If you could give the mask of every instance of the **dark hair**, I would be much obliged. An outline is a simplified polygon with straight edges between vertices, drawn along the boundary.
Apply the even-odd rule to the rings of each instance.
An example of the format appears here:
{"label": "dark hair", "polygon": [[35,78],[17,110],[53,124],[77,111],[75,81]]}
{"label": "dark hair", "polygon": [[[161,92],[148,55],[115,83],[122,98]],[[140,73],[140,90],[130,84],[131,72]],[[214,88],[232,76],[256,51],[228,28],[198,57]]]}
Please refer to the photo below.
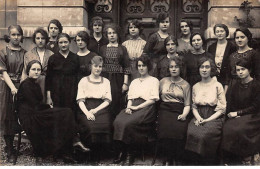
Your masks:
{"label": "dark hair", "polygon": [[100,56],[97,55],[95,56],[91,59],[91,64],[96,64],[103,63],[103,58]]}
{"label": "dark hair", "polygon": [[37,43],[35,42],[36,34],[39,33],[44,37],[46,41],[45,46],[49,41],[48,33],[42,28],[39,28],[33,33],[32,38],[34,43]]}
{"label": "dark hair", "polygon": [[104,23],[102,17],[98,16],[96,16],[92,18],[90,24],[90,29],[93,34],[93,25],[96,23],[101,25],[103,30],[104,26]]}
{"label": "dark hair", "polygon": [[250,47],[252,39],[252,34],[249,30],[248,28],[237,28],[234,33],[234,38],[236,38],[236,35],[238,31],[242,32],[248,39],[248,44]]}
{"label": "dark hair", "polygon": [[203,57],[199,59],[198,66],[198,70],[199,70],[203,63],[207,61],[211,62],[210,63],[211,71],[210,75],[212,76],[212,75],[216,74],[217,70],[217,68],[214,61],[210,58],[206,57]]}
{"label": "dark hair", "polygon": [[41,69],[42,72],[42,67],[41,63],[37,60],[33,60],[29,62],[26,68],[26,74],[29,75],[29,72],[33,64],[38,63],[40,65]]}
{"label": "dark hair", "polygon": [[59,30],[60,33],[62,33],[63,29],[62,25],[59,20],[55,19],[54,19],[50,21],[48,25],[48,30],[49,32],[50,24],[53,24],[57,26]]}
{"label": "dark hair", "polygon": [[[184,69],[183,71],[184,67],[184,63],[183,60],[179,57],[173,56],[175,57],[170,58],[168,63],[168,67],[169,67],[171,62],[173,61],[177,64],[175,65],[178,65],[180,69],[180,76],[183,77]],[[169,69],[168,70],[169,72]]]}
{"label": "dark hair", "polygon": [[183,19],[182,18],[179,24],[179,29],[181,32],[181,23],[183,22],[187,23],[188,27],[190,28],[190,32],[194,31],[193,30],[193,23],[190,21]]}
{"label": "dark hair", "polygon": [[23,37],[24,39],[23,34],[23,30],[20,25],[10,25],[8,28],[8,34],[10,35],[4,35],[4,39],[6,43],[9,43],[10,41],[10,37],[11,29],[15,29],[13,28],[17,29],[17,31],[21,34],[22,38],[21,37],[21,42],[23,42]]}
{"label": "dark hair", "polygon": [[224,29],[226,33],[226,37],[230,36],[229,35],[229,31],[228,27],[224,24],[217,24],[213,27],[214,33],[215,35],[216,33],[216,28],[219,27]]}
{"label": "dark hair", "polygon": [[119,39],[119,37],[120,31],[119,33],[120,29],[119,26],[113,23],[110,23],[106,25],[103,31],[104,33],[104,35],[107,39],[107,31],[109,28],[113,29],[117,34]]}
{"label": "dark hair", "polygon": [[199,35],[201,38],[204,46],[205,42],[205,40],[203,35],[201,33],[197,32],[193,33],[190,37],[190,43],[193,48],[192,41],[193,37],[197,35]]}
{"label": "dark hair", "polygon": [[70,36],[66,33],[60,33],[57,38],[57,42],[58,42],[60,38],[65,37],[67,38],[70,43],[71,41]]}
{"label": "dark hair", "polygon": [[157,24],[161,23],[163,21],[170,16],[168,15],[170,14],[163,12],[162,12],[158,14],[157,18],[156,22],[157,20]]}
{"label": "dark hair", "polygon": [[176,45],[177,46],[178,46],[178,42],[176,38],[172,35],[169,35],[164,41],[164,45],[166,49],[166,47],[167,43],[172,40]]}
{"label": "dark hair", "polygon": [[89,34],[85,31],[81,31],[79,32],[78,32],[74,39],[76,42],[76,38],[77,36],[81,38],[83,42],[84,41],[88,46],[89,42],[89,38],[90,40]]}
{"label": "dark hair", "polygon": [[252,65],[250,61],[248,61],[248,59],[243,58],[239,60],[238,60],[235,65],[238,66],[240,66],[245,68],[249,70],[250,72],[252,68]]}
{"label": "dark hair", "polygon": [[140,61],[145,65],[147,66],[148,70],[148,71],[152,70],[153,67],[151,61],[150,60],[150,56],[149,58],[148,54],[143,53],[138,59],[137,57],[136,63],[136,67],[138,67],[138,61]]}
{"label": "dark hair", "polygon": [[143,27],[140,21],[136,19],[131,20],[128,24],[127,29],[127,33],[130,34],[129,29],[130,25],[132,24],[133,25],[139,29],[139,37],[141,35],[143,31]]}

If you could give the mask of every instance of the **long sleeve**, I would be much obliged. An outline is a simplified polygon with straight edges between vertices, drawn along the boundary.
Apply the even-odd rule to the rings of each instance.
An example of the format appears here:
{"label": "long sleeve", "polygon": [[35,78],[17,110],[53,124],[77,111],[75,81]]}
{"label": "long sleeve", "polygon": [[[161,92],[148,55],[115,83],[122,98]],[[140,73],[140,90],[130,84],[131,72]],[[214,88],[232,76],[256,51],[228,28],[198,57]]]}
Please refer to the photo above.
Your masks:
{"label": "long sleeve", "polygon": [[120,63],[123,69],[124,74],[130,74],[130,69],[129,58],[126,47],[120,45],[119,47]]}
{"label": "long sleeve", "polygon": [[51,75],[53,75],[52,71],[53,73],[53,68],[52,64],[53,60],[52,57],[55,55],[53,55],[49,58],[48,63],[46,74],[46,76],[45,83],[46,91],[52,91],[51,84],[53,76]]}
{"label": "long sleeve", "polygon": [[147,54],[150,54],[153,50],[154,46],[155,47],[157,39],[155,35],[153,34],[150,36],[149,37],[146,44],[144,48],[144,51],[143,52]]}
{"label": "long sleeve", "polygon": [[226,106],[227,106],[225,94],[223,87],[220,83],[218,83],[217,88],[217,98],[218,102],[217,100],[217,105],[215,109],[216,113],[218,111],[220,111],[224,114],[226,111]]}

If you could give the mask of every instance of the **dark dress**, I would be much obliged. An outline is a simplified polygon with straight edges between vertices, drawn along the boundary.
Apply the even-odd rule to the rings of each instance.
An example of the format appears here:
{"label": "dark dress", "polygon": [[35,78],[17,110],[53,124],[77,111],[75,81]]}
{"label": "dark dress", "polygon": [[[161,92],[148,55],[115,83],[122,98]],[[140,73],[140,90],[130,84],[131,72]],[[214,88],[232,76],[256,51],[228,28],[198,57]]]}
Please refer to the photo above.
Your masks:
{"label": "dark dress", "polygon": [[200,58],[205,57],[211,58],[212,59],[214,58],[213,55],[207,52],[205,52],[201,54],[194,54],[190,52],[184,56],[184,63],[186,66],[186,76],[187,76],[185,80],[191,85],[191,87],[195,84],[201,80],[201,75],[200,77],[198,65]]}
{"label": "dark dress", "polygon": [[78,81],[79,81],[85,76],[86,76],[90,75],[91,71],[91,59],[95,56],[97,56],[97,54],[93,52],[88,53],[87,55],[83,56],[79,56],[79,63],[80,65],[78,75]]}
{"label": "dark dress", "polygon": [[[0,81],[0,110],[1,134],[8,135],[12,135],[16,133],[19,129],[19,127],[17,119],[17,115],[14,113],[13,108],[13,96],[10,89],[2,77],[1,77]],[[3,71],[6,71],[10,77],[12,81],[16,87],[18,89],[23,68],[24,60],[24,56],[26,52],[22,47],[20,50],[12,50],[7,46],[1,50],[0,53],[0,70],[1,76]]]}
{"label": "dark dress", "polygon": [[[228,41],[225,49],[222,50],[225,50],[224,53],[222,62],[220,70],[220,72],[217,77],[217,80],[223,85],[228,85],[228,77],[229,71],[228,73],[229,61],[229,57],[232,53],[236,51],[236,47],[232,42]],[[209,46],[208,51],[210,53],[214,56],[213,61],[215,61],[217,45],[217,41]]]}
{"label": "dark dress", "polygon": [[40,104],[43,97],[40,86],[35,81],[35,79],[28,78],[22,82],[18,91],[17,97],[19,117],[20,122],[22,127],[31,143],[36,156],[44,157],[53,154],[66,144],[72,141],[75,131],[75,123],[71,109],[67,108],[51,108],[46,104]]}
{"label": "dark dress", "polygon": [[101,55],[100,50],[101,47],[108,44],[108,40],[103,36],[102,37],[99,41],[95,41],[97,40],[92,36],[91,35],[89,40],[88,47],[88,48],[91,52],[98,53],[96,54]]}
{"label": "dark dress", "polygon": [[58,53],[59,51],[59,47],[57,41],[49,41],[46,46],[47,47],[45,48],[50,50],[54,53]]}
{"label": "dark dress", "polygon": [[71,52],[70,51],[67,57],[68,58],[66,58],[58,52],[58,53],[53,54],[49,59],[48,64],[46,78],[46,90],[51,92],[51,96],[53,103],[54,107],[66,107],[70,108],[75,111],[76,107],[76,103],[77,83],[77,78],[79,66],[79,57],[75,54]]}
{"label": "dark dress", "polygon": [[237,83],[231,88],[228,89],[231,90],[231,99],[228,103],[228,112],[237,112],[240,117],[228,119],[225,123],[223,128],[222,147],[223,150],[230,152],[238,156],[245,157],[251,156],[260,151],[260,105],[259,107],[260,99],[260,85],[258,81],[254,80],[246,84]]}

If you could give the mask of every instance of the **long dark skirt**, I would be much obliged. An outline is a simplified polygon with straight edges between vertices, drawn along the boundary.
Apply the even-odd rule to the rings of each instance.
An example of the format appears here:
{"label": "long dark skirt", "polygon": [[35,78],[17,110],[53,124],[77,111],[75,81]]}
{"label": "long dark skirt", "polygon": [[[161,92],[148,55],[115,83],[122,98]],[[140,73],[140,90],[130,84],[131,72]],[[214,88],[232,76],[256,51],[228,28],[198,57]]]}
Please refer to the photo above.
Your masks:
{"label": "long dark skirt", "polygon": [[[17,115],[14,111],[15,107],[13,100],[13,96],[10,89],[4,80],[0,79],[0,115],[1,131],[1,135],[13,135],[19,131],[20,129],[20,125],[19,127]],[[19,84],[14,83],[18,90],[18,88]]]}
{"label": "long dark skirt", "polygon": [[260,151],[260,115],[259,113],[257,114],[252,114],[246,115],[236,118],[228,119],[225,123],[223,127],[223,136],[222,143],[221,147],[226,151],[230,152],[236,155],[243,157],[247,157],[255,154]]}
{"label": "long dark skirt", "polygon": [[189,121],[187,120],[183,121],[177,120],[178,116],[183,113],[184,105],[183,103],[176,103],[162,102],[160,105],[160,107],[158,113],[158,138],[161,139],[184,139],[186,136],[187,129]]}
{"label": "long dark skirt", "polygon": [[[154,122],[156,118],[155,109],[155,105],[153,104],[142,109],[135,111],[133,111],[131,115],[125,113],[125,109],[122,110],[116,118],[113,124],[114,126],[114,134],[113,139],[121,141],[127,144],[140,143],[141,143],[145,140],[148,140],[152,138],[154,133],[153,131],[154,127]],[[135,106],[139,105],[145,102],[145,100],[139,98],[134,100],[132,105]]]}
{"label": "long dark skirt", "polygon": [[76,133],[75,126],[74,114],[71,109],[67,108],[50,108],[43,110],[39,111],[32,109],[25,105],[21,105],[19,109],[19,117],[22,127],[26,133],[31,143],[36,156],[40,156],[43,157],[54,154],[64,146],[71,142],[72,146],[72,140]]}
{"label": "long dark skirt", "polygon": [[[214,156],[218,153],[217,152],[221,139],[222,130],[223,122],[224,122],[223,118],[219,118],[206,123],[201,126],[195,126],[194,121],[197,119],[193,118],[190,122],[188,126],[187,135],[187,139],[185,149],[196,153],[202,156]],[[198,106],[198,111],[201,117],[205,119],[209,117],[216,112],[214,110],[215,108],[216,107],[207,106]]]}
{"label": "long dark skirt", "polygon": [[[110,143],[112,139],[112,127],[111,114],[109,111],[109,107],[106,108],[101,110],[95,114],[95,121],[88,120],[86,115],[81,111],[78,114],[78,121],[80,133],[81,137],[85,144],[90,145],[88,144],[99,143]],[[86,99],[85,101],[85,105],[88,110],[94,109],[95,108],[102,104],[104,100],[100,99]]]}

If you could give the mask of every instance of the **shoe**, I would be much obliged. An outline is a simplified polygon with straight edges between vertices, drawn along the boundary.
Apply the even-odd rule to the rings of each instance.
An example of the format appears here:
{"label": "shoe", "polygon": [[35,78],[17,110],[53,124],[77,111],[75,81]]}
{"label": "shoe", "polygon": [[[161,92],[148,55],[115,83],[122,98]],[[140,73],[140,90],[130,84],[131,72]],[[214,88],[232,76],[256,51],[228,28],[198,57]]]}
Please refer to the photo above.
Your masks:
{"label": "shoe", "polygon": [[73,164],[77,163],[77,162],[72,156],[68,155],[63,155],[62,158],[64,163]]}
{"label": "shoe", "polygon": [[118,164],[124,160],[125,160],[126,156],[126,153],[125,152],[121,152],[118,154],[119,155],[115,157],[113,161],[114,164]]}
{"label": "shoe", "polygon": [[133,154],[131,153],[127,153],[127,155],[125,161],[123,162],[123,166],[132,166],[134,162],[134,158],[135,158]]}
{"label": "shoe", "polygon": [[81,142],[77,142],[73,144],[73,148],[76,150],[78,150],[85,153],[88,152],[92,151],[91,150],[83,145]]}

